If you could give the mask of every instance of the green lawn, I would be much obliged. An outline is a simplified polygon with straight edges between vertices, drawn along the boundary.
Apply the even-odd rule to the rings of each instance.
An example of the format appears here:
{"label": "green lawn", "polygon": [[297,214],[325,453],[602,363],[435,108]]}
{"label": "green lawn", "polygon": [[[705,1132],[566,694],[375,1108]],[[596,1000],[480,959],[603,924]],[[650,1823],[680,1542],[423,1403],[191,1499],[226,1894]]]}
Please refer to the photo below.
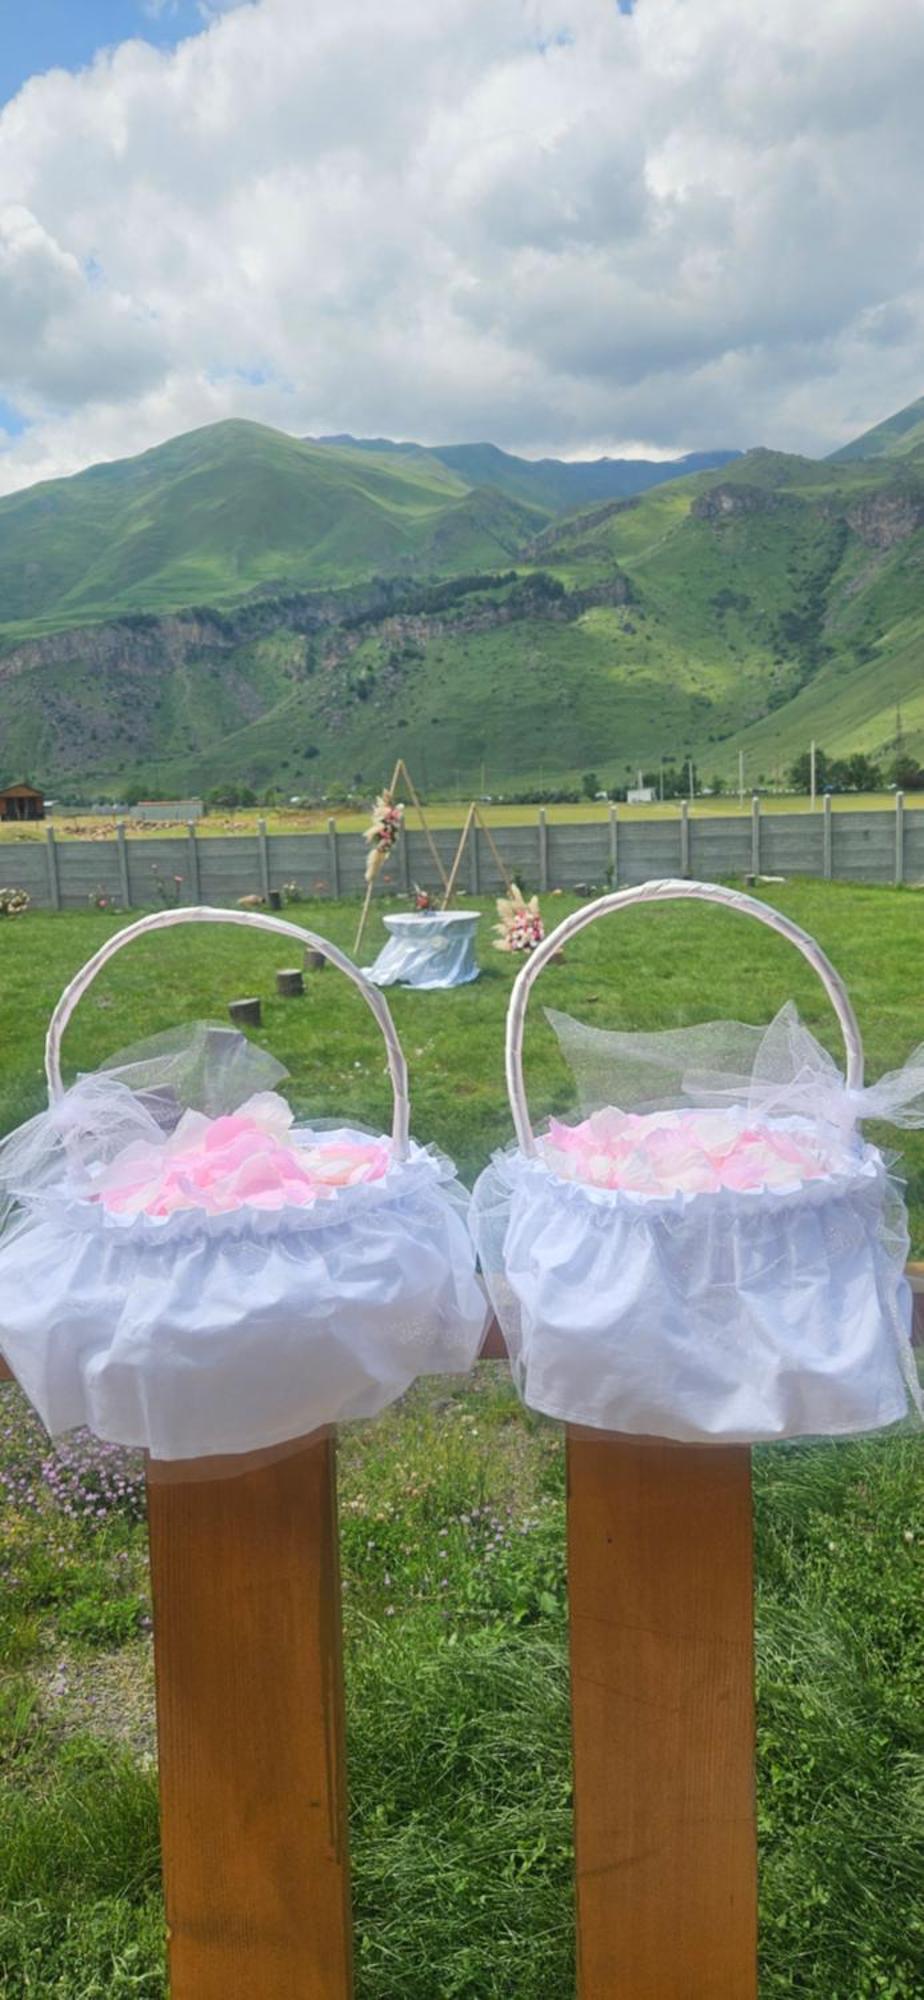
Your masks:
{"label": "green lawn", "polygon": [[[522,1413],[502,1368],[483,1366],[471,1385],[427,1384],[378,1422],[347,1431],[340,1452],[350,1751],[359,2000],[566,2000],[574,1982],[561,1434]],[[763,2000],[919,2000],[924,1988],[924,1620],[921,1613],[924,1494],[919,1443],[910,1439],[756,1454]],[[52,1453],[14,1388],[0,1396],[0,1992],[12,2000],[155,2000],[163,1991],[147,1585],[139,1469],[130,1456],[71,1442]],[[110,966],[79,1011],[65,1045],[71,1067],[88,1067],[142,1035],[203,1014],[218,1018],[237,993],[264,995],[263,1041],[288,1063],[298,1107],[386,1120],[389,1097],[378,1033],[357,997],[328,969],[293,1003],[274,998],[272,973],[290,947],[228,930],[148,938]],[[544,1000],[602,1025],[669,1026],[720,1014],[763,1021],[789,994],[833,1048],[837,1035],[813,978],[781,941],[721,911],[639,910],[583,935],[543,980]],[[452,1150],[468,1178],[511,1129],[503,1087],[502,1022],[514,965],[491,950],[485,909],[481,982],[457,993],[390,995],[411,1068],[413,1131]],[[897,1064],[922,1035],[922,907],[913,893],[794,881],[773,898],[814,933],[847,977],[867,1040],[870,1075]],[[0,1131],[41,1107],[43,1030],[56,994],[86,956],[124,919],[93,913],[25,918],[0,926]],[[528,1073],[536,1115],[569,1104],[568,1080],[539,1007],[528,1034]],[[918,1254],[924,1253],[924,1134],[903,1139]],[[292,909],[349,948],[356,906]],[[546,899],[547,919],[575,906],[565,896]],[[367,937],[370,957],[379,944],[381,903]]]}

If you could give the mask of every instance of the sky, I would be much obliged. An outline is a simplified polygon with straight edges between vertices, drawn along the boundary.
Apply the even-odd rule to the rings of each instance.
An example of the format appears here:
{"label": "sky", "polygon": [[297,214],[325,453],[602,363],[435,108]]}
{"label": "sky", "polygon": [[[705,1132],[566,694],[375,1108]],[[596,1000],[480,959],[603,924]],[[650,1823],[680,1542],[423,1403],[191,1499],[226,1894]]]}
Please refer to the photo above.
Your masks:
{"label": "sky", "polygon": [[916,0],[628,0],[267,0],[0,0],[0,492],[145,449],[183,430],[235,415],[304,435],[339,431],[441,442],[486,439],[531,456],[654,455],[758,443],[821,455],[924,392],[924,119],[924,4]]}

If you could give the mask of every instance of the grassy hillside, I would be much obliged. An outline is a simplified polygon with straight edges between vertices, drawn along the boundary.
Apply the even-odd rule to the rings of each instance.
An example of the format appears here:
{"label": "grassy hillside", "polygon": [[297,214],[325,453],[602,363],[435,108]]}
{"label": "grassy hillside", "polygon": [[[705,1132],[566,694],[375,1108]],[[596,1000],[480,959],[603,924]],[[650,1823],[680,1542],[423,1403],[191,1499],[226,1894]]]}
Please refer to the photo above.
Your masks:
{"label": "grassy hillside", "polygon": [[344,585],[382,570],[442,574],[503,561],[542,517],[497,492],[476,493],[440,464],[384,460],[310,445],[258,425],[230,420],[186,435],[135,458],[97,466],[70,479],[44,483],[0,501],[0,630],[17,637],[132,611],[168,611],[193,604],[222,605],[257,589]]}
{"label": "grassy hillside", "polygon": [[[402,751],[430,789],[479,789],[484,763],[494,791],[571,783],[592,767],[608,785],[642,764],[694,756],[705,780],[735,774],[740,748],[750,782],[780,774],[813,737],[833,756],[865,749],[887,760],[895,747],[899,703],[905,747],[924,761],[924,446],[817,462],[761,449],[724,466],[555,519],[488,484],[469,486],[455,468],[417,450],[308,445],[252,425],[219,424],[142,457],[22,494],[0,505],[0,777],[32,772],[54,786],[117,795],[131,778],[151,790],[184,793],[231,777],[318,795],[334,784],[373,787]],[[466,450],[470,478],[491,472],[492,447]]]}
{"label": "grassy hillside", "polygon": [[898,456],[924,445],[924,398],[919,398],[915,402],[896,413],[831,455],[833,461],[837,463],[859,458],[864,459],[886,456]]}

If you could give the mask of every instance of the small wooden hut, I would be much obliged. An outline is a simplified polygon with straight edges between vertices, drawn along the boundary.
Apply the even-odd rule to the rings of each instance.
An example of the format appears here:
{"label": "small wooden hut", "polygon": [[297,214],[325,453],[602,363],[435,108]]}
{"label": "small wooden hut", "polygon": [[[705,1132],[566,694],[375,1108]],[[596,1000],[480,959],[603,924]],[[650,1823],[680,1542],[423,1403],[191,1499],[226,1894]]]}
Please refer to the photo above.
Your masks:
{"label": "small wooden hut", "polygon": [[45,801],[43,793],[26,782],[19,782],[0,790],[0,821],[29,822],[45,819]]}

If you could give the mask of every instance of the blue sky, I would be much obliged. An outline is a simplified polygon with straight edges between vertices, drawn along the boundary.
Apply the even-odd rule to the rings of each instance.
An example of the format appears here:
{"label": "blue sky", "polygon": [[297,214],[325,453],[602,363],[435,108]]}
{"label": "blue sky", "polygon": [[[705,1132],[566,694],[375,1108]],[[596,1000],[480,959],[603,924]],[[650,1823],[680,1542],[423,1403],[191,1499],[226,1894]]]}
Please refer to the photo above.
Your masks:
{"label": "blue sky", "polygon": [[166,0],[159,6],[156,0],[0,0],[0,103],[11,97],[28,77],[57,66],[75,70],[87,64],[98,49],[138,35],[159,46],[168,46],[203,27],[203,12],[196,0]]}
{"label": "blue sky", "polygon": [[[344,431],[433,442],[484,440],[534,456],[656,455],[756,443],[821,454],[921,395],[924,345],[924,131],[920,110],[924,28],[923,0],[877,0],[877,34],[869,35],[870,0],[843,0],[812,10],[796,0],[339,0],[0,0],[0,493],[142,450],[198,425],[243,416],[301,435]],[[96,50],[116,46],[117,67],[91,67]],[[30,77],[25,112],[6,101]]]}

